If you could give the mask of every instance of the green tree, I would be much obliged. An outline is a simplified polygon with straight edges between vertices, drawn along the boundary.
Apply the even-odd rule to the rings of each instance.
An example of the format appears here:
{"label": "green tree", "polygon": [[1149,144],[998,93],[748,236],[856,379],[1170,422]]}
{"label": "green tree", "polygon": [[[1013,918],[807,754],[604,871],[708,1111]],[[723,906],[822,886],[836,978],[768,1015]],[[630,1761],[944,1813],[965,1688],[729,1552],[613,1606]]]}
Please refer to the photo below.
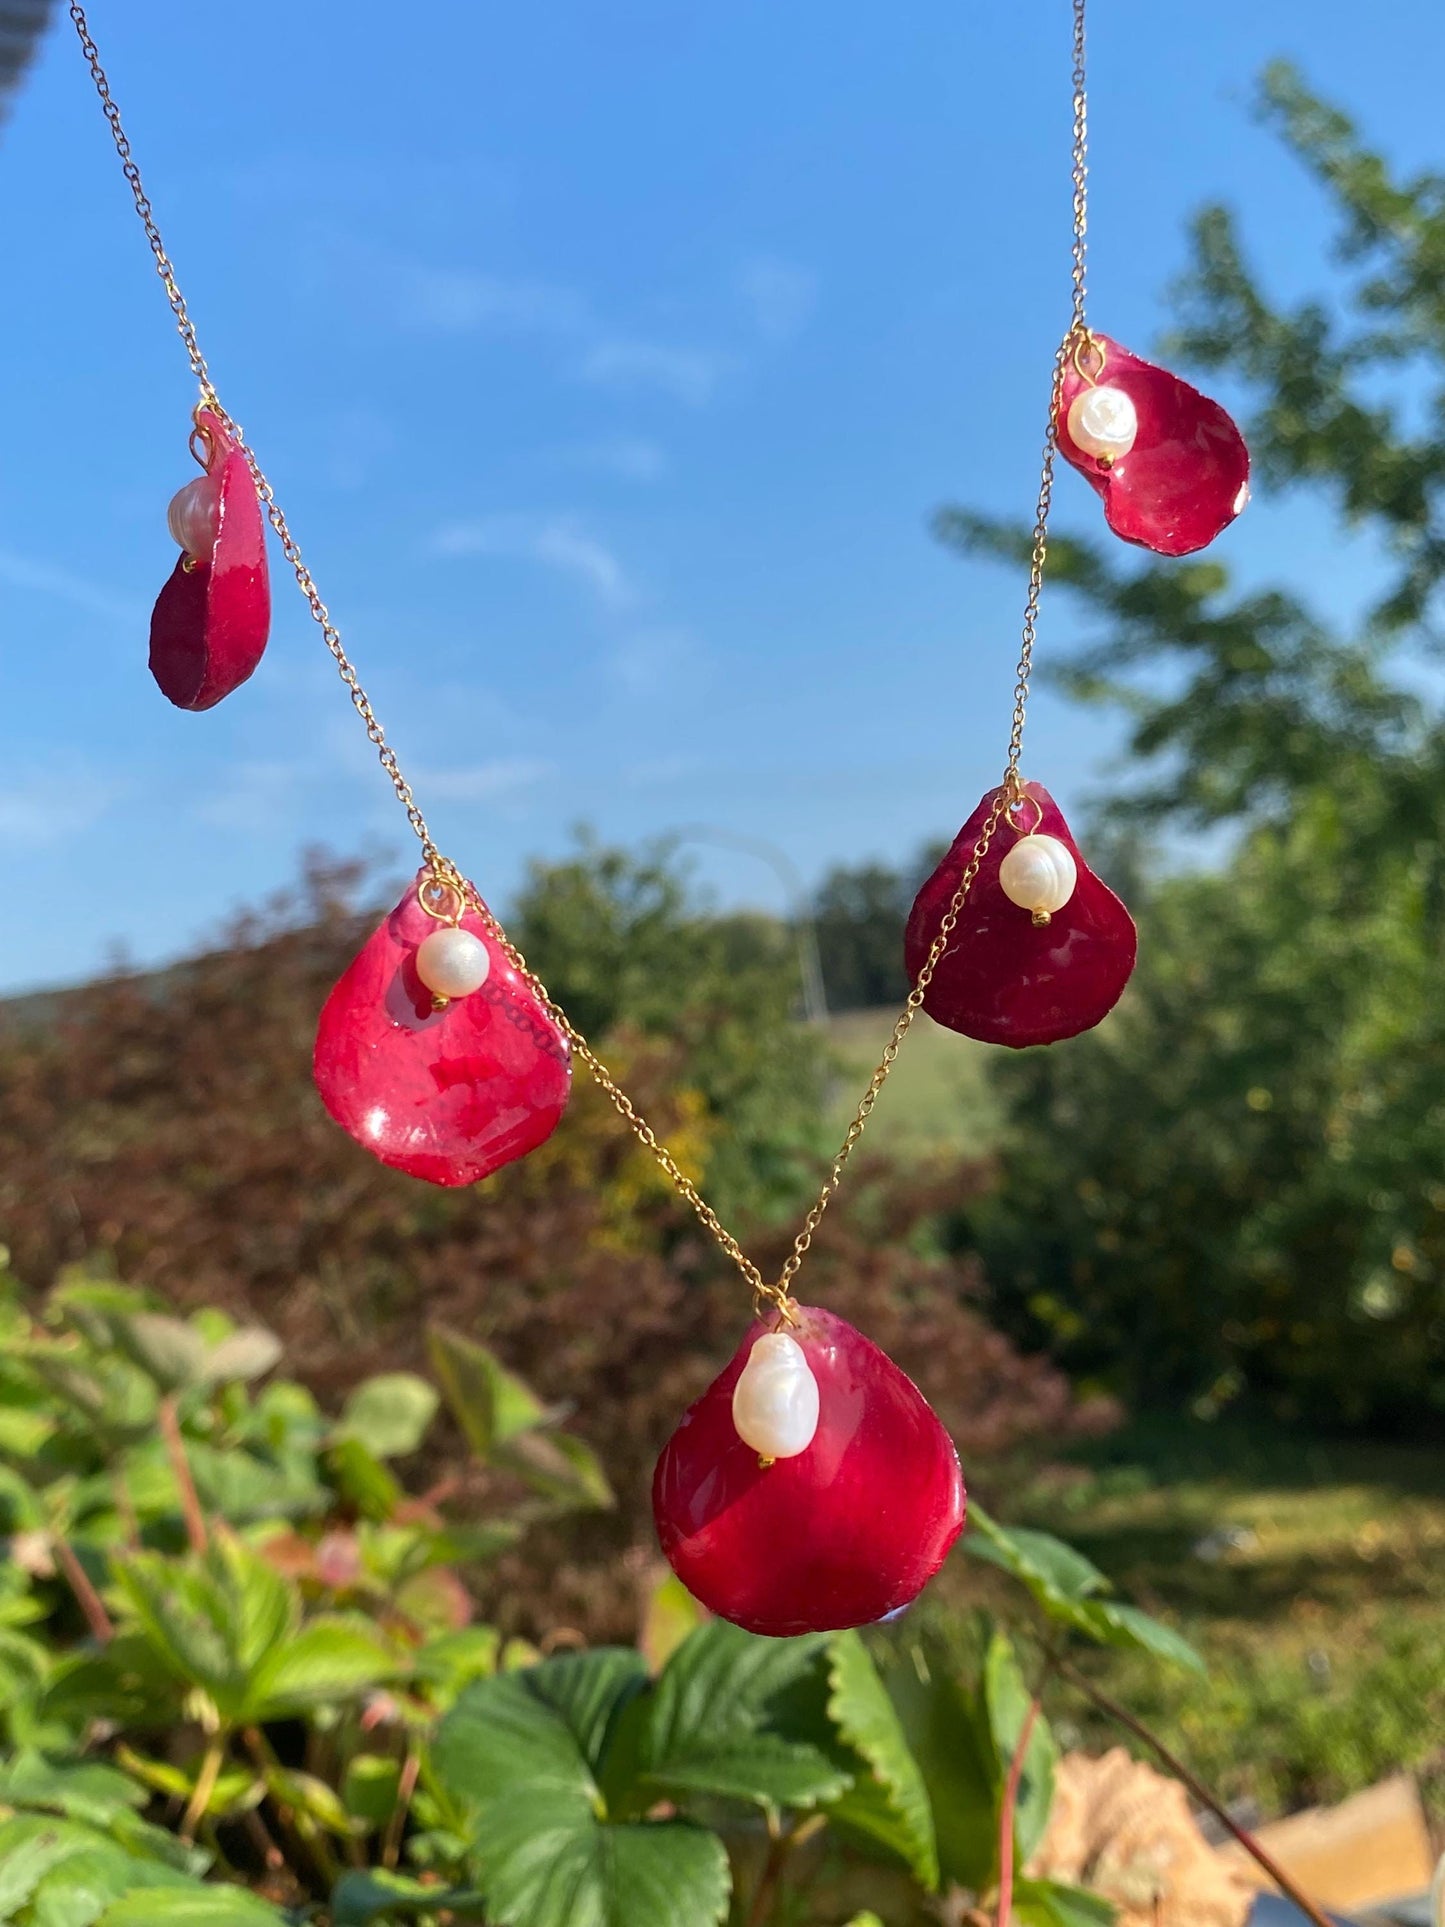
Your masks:
{"label": "green tree", "polygon": [[[1242,386],[1257,470],[1271,490],[1322,495],[1347,528],[1372,538],[1386,581],[1360,622],[1344,627],[1286,588],[1240,589],[1216,559],[1132,566],[1107,546],[1060,538],[1050,549],[1050,582],[1075,594],[1097,623],[1097,639],[1068,662],[1060,680],[1077,699],[1122,710],[1133,767],[1109,815],[1138,827],[1226,828],[1231,854],[1213,870],[1159,878],[1137,898],[1142,963],[1118,1017],[1078,1043],[1000,1066],[1013,1120],[998,1197],[976,1224],[1004,1321],[1083,1366],[1117,1371],[1136,1396],[1224,1395],[1248,1384],[1325,1419],[1402,1420],[1445,1410],[1445,874],[1445,719],[1432,676],[1445,527],[1445,175],[1396,180],[1341,113],[1313,96],[1293,68],[1277,64],[1264,75],[1258,110],[1321,184],[1338,222],[1338,277],[1327,294],[1288,308],[1273,304],[1226,209],[1199,214],[1171,354]],[[1028,533],[967,511],[942,514],[939,533],[964,551],[1026,561]]]}

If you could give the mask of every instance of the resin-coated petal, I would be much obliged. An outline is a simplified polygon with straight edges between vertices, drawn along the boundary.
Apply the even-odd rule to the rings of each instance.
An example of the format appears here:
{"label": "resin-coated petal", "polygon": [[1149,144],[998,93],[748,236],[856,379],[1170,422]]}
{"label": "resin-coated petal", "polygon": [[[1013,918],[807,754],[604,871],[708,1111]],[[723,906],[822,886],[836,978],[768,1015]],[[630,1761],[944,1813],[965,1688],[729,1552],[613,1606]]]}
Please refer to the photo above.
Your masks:
{"label": "resin-coated petal", "polygon": [[1249,454],[1239,429],[1221,406],[1175,375],[1141,359],[1112,340],[1096,333],[1093,337],[1105,355],[1099,386],[1117,386],[1129,395],[1138,416],[1138,432],[1132,448],[1111,466],[1077,446],[1068,432],[1068,412],[1075,398],[1088,385],[1071,358],[1066,367],[1056,425],[1060,454],[1083,475],[1103,501],[1108,526],[1121,538],[1167,556],[1182,556],[1203,548],[1237,517],[1248,500]]}
{"label": "resin-coated petal", "polygon": [[491,967],[482,987],[439,1010],[417,974],[414,954],[423,939],[441,926],[421,908],[414,886],[379,927],[337,983],[321,1013],[314,1056],[315,1083],[332,1118],[382,1162],[442,1186],[472,1184],[532,1150],[549,1136],[563,1114],[571,1087],[568,1042],[481,920],[471,911],[460,922],[487,947]]}
{"label": "resin-coated petal", "polygon": [[730,1364],[685,1414],[658,1461],[653,1484],[654,1516],[663,1552],[686,1587],[706,1608],[754,1633],[782,1636],[872,1623],[908,1604],[937,1571],[965,1523],[965,1489],[954,1445],[921,1393],[890,1359],[849,1323],[823,1309],[798,1306],[791,1334],[803,1349],[819,1389],[819,1420],[812,1442],[799,1454],[765,1466],[739,1436],[733,1420],[733,1392],[756,1338],[773,1329],[790,1330],[774,1315],[752,1325]]}
{"label": "resin-coated petal", "polygon": [[163,693],[179,708],[200,712],[215,705],[253,674],[266,647],[270,623],[270,598],[263,512],[247,460],[217,416],[201,409],[196,421],[211,443],[207,480],[216,488],[219,508],[217,534],[209,557],[196,558],[190,570],[183,555],[155,604],[150,627],[150,669]]}
{"label": "resin-coated petal", "polygon": [[[924,1008],[939,1024],[983,1041],[1017,1047],[1054,1042],[1094,1027],[1117,1002],[1135,966],[1137,930],[1125,906],[1089,869],[1055,803],[1041,784],[1027,783],[1023,791],[1037,806],[1040,821],[1015,828],[1007,816],[1002,817],[924,998]],[[1026,830],[1058,838],[1074,858],[1078,880],[1069,901],[1042,926],[1003,893],[998,874],[1003,858]],[[916,981],[998,793],[988,792],[916,899],[906,927],[905,960],[910,980]]]}

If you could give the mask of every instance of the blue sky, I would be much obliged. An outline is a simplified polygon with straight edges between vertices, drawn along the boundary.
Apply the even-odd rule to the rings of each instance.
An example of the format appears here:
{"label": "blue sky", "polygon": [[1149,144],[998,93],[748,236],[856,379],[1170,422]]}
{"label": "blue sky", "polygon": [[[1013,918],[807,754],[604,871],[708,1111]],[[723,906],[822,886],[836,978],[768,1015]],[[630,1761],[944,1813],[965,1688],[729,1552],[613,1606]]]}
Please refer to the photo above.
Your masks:
{"label": "blue sky", "polygon": [[[1067,307],[1067,7],[739,0],[726,7],[634,0],[512,9],[442,0],[414,11],[362,1],[346,10],[254,0],[243,9],[95,3],[93,26],[223,397],[251,435],[442,844],[503,907],[529,855],[561,852],[578,821],[627,843],[684,823],[773,838],[805,875],[952,834],[1002,762],[1023,583],[934,546],[927,517],[950,498],[1023,517],[1031,510],[1051,351]],[[173,562],[164,507],[193,471],[185,447],[193,387],[68,23],[59,23],[0,141],[0,240],[8,267],[0,365],[0,709],[6,721],[0,883],[18,912],[0,925],[0,990],[82,977],[120,944],[139,962],[171,956],[292,875],[303,844],[412,860],[409,834],[300,599],[278,566],[272,647],[254,682],[205,717],[172,711],[145,670],[148,608]],[[1247,114],[1252,75],[1287,52],[1406,167],[1437,163],[1438,16],[1422,3],[1359,9],[1234,0],[1189,9],[1095,0],[1092,27],[1092,320],[1142,350],[1159,331],[1189,212],[1207,197],[1235,202],[1272,288],[1288,296],[1320,283],[1327,234],[1317,193]],[[1246,576],[1301,582],[1339,608],[1365,594],[1375,562],[1363,544],[1342,543],[1320,503],[1257,504],[1219,548]],[[1032,713],[1025,766],[1074,806],[1106,782],[1112,727],[1042,692]],[[738,851],[699,850],[698,873],[723,899],[777,903],[776,881]],[[1093,497],[1067,473],[1059,486],[1059,525],[1096,527]],[[1040,656],[1068,649],[1078,617],[1046,598]]]}

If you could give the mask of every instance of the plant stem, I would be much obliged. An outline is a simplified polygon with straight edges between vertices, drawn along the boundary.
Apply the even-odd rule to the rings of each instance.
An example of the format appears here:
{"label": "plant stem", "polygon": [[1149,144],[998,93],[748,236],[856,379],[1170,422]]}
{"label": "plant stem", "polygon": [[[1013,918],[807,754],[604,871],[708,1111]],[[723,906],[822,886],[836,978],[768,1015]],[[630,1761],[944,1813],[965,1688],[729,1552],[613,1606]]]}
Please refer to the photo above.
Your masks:
{"label": "plant stem", "polygon": [[412,1798],[415,1792],[421,1766],[421,1755],[414,1749],[407,1754],[400,1773],[396,1801],[387,1825],[382,1854],[382,1865],[388,1869],[395,1869],[398,1862],[401,1844]]}
{"label": "plant stem", "polygon": [[302,1818],[276,1789],[272,1777],[282,1771],[278,1757],[260,1728],[252,1725],[243,1730],[243,1739],[258,1767],[275,1809],[278,1824],[293,1846],[292,1867],[299,1877],[302,1861],[309,1861],[320,1882],[320,1891],[323,1897],[328,1894],[340,1872],[323,1839],[315,1832],[302,1825]]}
{"label": "plant stem", "polygon": [[791,1837],[772,1825],[768,1852],[747,1916],[746,1927],[763,1927],[770,1918],[787,1857],[792,1844]]}
{"label": "plant stem", "polygon": [[209,1742],[196,1783],[185,1810],[180,1837],[189,1845],[194,1839],[197,1827],[208,1806],[221,1771],[225,1756],[225,1736],[219,1733]]}
{"label": "plant stem", "polygon": [[175,1394],[167,1394],[160,1402],[158,1413],[159,1425],[177,1485],[190,1546],[193,1552],[204,1556],[208,1548],[208,1535],[205,1519],[185,1448]]}
{"label": "plant stem", "polygon": [[999,1873],[997,1927],[1009,1927],[1012,1906],[1015,1848],[1015,1816],[1018,1796],[1027,1752],[1041,1708],[1041,1697],[1037,1693],[1029,1704],[1010,1763],[1000,1810],[999,1833]]}
{"label": "plant stem", "polygon": [[1250,1832],[1234,1820],[1217,1797],[1190,1770],[1151,1729],[1066,1661],[1058,1660],[1058,1671],[1081,1693],[1109,1717],[1139,1738],[1189,1791],[1198,1803],[1210,1812],[1295,1906],[1317,1927],[1333,1927],[1323,1912],[1311,1902]]}
{"label": "plant stem", "polygon": [[50,1546],[56,1561],[85,1617],[93,1637],[103,1646],[114,1637],[114,1627],[106,1608],[77,1555],[63,1535],[53,1531],[50,1536]]}

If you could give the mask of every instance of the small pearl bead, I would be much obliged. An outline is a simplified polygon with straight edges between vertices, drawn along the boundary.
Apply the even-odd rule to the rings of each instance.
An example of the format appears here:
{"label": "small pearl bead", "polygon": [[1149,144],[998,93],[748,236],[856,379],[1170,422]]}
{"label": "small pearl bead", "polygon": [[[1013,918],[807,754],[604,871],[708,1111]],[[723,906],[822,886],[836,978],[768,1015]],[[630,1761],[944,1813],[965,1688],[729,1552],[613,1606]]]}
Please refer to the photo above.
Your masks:
{"label": "small pearl bead", "polygon": [[1068,411],[1067,424],[1069,435],[1078,448],[1091,455],[1118,460],[1132,450],[1138,431],[1137,411],[1129,395],[1117,386],[1096,386],[1084,389],[1075,397]]}
{"label": "small pearl bead", "polygon": [[776,1332],[758,1337],[733,1391],[733,1420],[741,1440],[764,1457],[773,1460],[798,1456],[811,1444],[819,1421],[819,1389],[801,1346],[788,1333]]}
{"label": "small pearl bead", "polygon": [[490,956],[486,946],[477,936],[461,928],[446,926],[434,930],[422,940],[415,954],[416,969],[421,982],[437,996],[447,999],[469,996],[486,982],[490,968]]}
{"label": "small pearl bead", "polygon": [[209,476],[200,476],[180,489],[172,499],[168,509],[168,527],[173,539],[188,554],[202,560],[209,560],[218,533],[220,512],[219,491]]}
{"label": "small pearl bead", "polygon": [[1077,866],[1068,848],[1057,838],[1044,834],[1030,834],[1020,838],[1005,855],[999,869],[1000,886],[1010,901],[1044,918],[1062,908],[1070,900],[1077,883]]}

